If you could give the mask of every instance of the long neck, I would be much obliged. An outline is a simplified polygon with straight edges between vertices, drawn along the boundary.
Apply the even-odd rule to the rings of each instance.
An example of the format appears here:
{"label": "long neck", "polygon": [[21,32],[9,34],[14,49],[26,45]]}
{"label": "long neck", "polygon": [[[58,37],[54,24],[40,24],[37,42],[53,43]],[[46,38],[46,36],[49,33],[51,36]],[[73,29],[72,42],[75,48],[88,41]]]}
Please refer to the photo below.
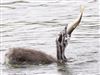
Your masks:
{"label": "long neck", "polygon": [[59,61],[66,62],[67,59],[66,58],[64,53],[65,49],[68,44],[68,38],[71,37],[71,34],[76,27],[78,26],[81,21],[84,9],[85,8],[81,6],[80,12],[81,12],[79,17],[75,20],[73,20],[75,21],[65,26],[65,29],[61,32],[60,33],[57,39],[56,39],[57,53],[57,60]]}
{"label": "long neck", "polygon": [[[74,21],[74,23],[69,24],[65,26],[65,29],[61,32],[60,33],[57,39],[56,39],[57,53],[57,60],[60,61],[61,60],[62,61],[66,61],[67,60],[64,53],[66,47],[68,43],[68,39],[71,35],[71,34],[76,27],[78,26],[81,21],[82,16],[82,12],[79,17]],[[69,25],[70,25],[70,26],[69,27]],[[67,26],[68,26],[68,27],[67,28]]]}
{"label": "long neck", "polygon": [[61,32],[56,40],[57,53],[57,60],[61,62],[65,62],[67,60],[64,53],[67,43],[68,45],[67,40],[69,40],[65,38],[69,37],[67,35],[67,31],[66,33],[67,25],[64,30],[64,31]]}

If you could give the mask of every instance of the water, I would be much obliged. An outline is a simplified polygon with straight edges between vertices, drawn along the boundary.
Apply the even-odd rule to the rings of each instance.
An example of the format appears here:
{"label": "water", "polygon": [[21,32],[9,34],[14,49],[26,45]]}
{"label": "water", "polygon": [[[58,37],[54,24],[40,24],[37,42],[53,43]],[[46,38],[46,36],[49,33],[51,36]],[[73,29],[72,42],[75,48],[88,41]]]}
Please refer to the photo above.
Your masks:
{"label": "water", "polygon": [[[0,49],[0,71],[2,74],[3,75],[100,75],[100,69],[99,64],[100,66],[100,60],[99,55],[100,57],[99,50],[100,45],[99,40],[100,36],[99,29],[99,4],[97,0],[69,0],[71,1],[63,0],[2,0],[1,3],[1,9],[0,7],[1,12],[1,16],[0,23],[1,21],[0,30],[0,38],[1,36],[0,44],[1,42]],[[79,14],[79,8],[81,4],[85,5],[85,9],[84,13],[80,26],[77,27],[73,33],[69,44],[67,48],[66,49],[66,55],[68,59],[70,62],[67,63],[66,66],[57,66],[56,64],[46,65],[41,65],[37,66],[33,65],[29,67],[25,68],[9,68],[8,66],[4,65],[4,56],[8,49],[13,47],[17,47],[34,48],[44,52],[53,56],[56,58],[56,51],[55,40],[59,32],[62,31],[65,25],[73,21]]]}

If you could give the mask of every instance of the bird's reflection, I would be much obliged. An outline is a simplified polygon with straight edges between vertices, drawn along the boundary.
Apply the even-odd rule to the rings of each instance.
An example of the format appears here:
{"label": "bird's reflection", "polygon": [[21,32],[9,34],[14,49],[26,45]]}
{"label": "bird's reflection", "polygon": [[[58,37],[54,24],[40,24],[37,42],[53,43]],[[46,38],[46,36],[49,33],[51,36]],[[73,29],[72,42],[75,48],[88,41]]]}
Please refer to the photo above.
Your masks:
{"label": "bird's reflection", "polygon": [[73,74],[72,70],[68,67],[68,64],[58,65],[60,64],[57,65],[58,71],[61,75],[73,75],[72,72]]}

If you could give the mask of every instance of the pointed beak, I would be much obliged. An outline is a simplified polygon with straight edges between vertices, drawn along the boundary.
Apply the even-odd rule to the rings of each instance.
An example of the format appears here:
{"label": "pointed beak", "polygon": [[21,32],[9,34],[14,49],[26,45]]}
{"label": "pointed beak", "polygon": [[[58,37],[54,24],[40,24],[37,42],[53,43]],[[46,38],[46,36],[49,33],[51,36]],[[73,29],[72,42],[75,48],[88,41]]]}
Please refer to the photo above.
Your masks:
{"label": "pointed beak", "polygon": [[68,24],[67,31],[67,32],[70,36],[71,34],[76,27],[78,26],[81,21],[84,9],[84,7],[82,5],[80,8],[80,14],[78,18],[75,18],[77,19],[72,22],[73,23]]}

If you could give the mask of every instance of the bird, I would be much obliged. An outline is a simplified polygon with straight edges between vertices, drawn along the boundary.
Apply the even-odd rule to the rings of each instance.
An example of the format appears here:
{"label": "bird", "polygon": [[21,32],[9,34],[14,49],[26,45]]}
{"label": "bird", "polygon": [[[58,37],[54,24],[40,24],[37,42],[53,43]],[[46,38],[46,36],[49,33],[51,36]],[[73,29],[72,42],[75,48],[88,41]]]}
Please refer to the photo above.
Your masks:
{"label": "bird", "polygon": [[56,59],[49,55],[45,53],[38,50],[25,48],[19,48],[21,47],[15,48],[10,48],[9,50],[5,55],[5,62],[11,65],[17,65],[15,64],[19,65],[34,64],[34,65],[45,64],[49,64],[53,63],[64,64],[68,61],[65,55],[65,51],[67,44],[68,46],[68,41],[71,36],[72,33],[74,29],[78,26],[81,21],[83,14],[84,7],[82,5],[80,9],[80,15],[75,19],[77,20],[75,20],[71,23],[65,26],[63,31],[61,31],[56,39],[56,50],[57,52],[56,57],[57,57]]}

